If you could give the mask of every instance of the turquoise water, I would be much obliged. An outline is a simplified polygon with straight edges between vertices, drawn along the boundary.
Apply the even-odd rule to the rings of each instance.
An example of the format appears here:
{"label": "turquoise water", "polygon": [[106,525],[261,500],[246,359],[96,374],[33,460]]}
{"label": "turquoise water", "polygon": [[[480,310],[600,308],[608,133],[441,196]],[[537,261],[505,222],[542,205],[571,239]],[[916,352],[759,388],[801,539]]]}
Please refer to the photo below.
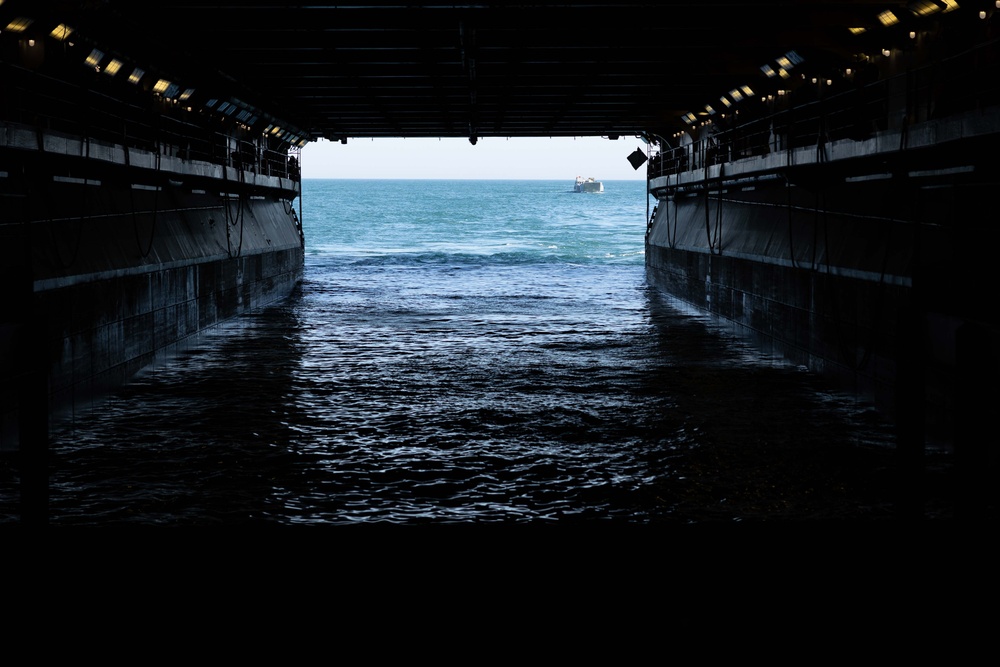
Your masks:
{"label": "turquoise water", "polygon": [[308,180],[303,185],[304,221],[310,260],[321,262],[356,262],[364,257],[372,263],[416,264],[451,263],[472,266],[507,266],[539,264],[643,266],[643,239],[647,209],[645,183],[631,181],[607,182],[605,193],[584,195],[572,192],[573,181],[426,181]]}
{"label": "turquoise water", "polygon": [[53,435],[52,522],[58,524],[246,525],[577,522],[674,523],[884,516],[888,491],[849,476],[839,455],[847,447],[883,451],[886,434],[865,420],[864,408],[827,390],[809,374],[766,357],[647,285],[642,244],[648,204],[643,182],[605,182],[604,194],[573,194],[571,178],[561,181],[421,181],[305,180],[301,206],[307,249],[302,288],[288,301],[207,334],[201,346],[136,378],[101,409]]}

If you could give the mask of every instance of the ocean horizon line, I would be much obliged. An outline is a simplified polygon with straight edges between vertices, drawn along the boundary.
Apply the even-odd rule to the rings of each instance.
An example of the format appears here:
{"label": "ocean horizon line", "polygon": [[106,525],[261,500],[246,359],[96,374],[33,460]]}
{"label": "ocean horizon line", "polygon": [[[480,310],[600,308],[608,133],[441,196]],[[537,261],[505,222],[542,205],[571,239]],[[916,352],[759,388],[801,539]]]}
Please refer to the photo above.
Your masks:
{"label": "ocean horizon line", "polygon": [[[537,181],[541,182],[552,181],[560,182],[564,181],[575,182],[575,176],[568,178],[503,178],[439,177],[337,177],[303,176],[301,181],[316,180],[365,181],[514,181],[518,182],[525,181]],[[641,182],[646,179],[622,179],[597,179],[603,182],[609,183],[616,182]]]}

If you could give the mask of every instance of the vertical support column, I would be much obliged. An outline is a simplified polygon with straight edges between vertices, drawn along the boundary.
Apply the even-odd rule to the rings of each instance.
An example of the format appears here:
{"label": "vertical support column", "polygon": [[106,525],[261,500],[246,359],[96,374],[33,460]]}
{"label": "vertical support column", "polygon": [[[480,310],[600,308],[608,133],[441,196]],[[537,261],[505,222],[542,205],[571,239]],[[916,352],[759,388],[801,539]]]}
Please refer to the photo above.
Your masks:
{"label": "vertical support column", "polygon": [[[28,208],[30,203],[42,199],[32,191],[31,185],[51,176],[38,168],[34,161],[27,159],[24,172],[10,176],[25,179],[23,196],[7,195],[0,230],[0,285],[4,296],[0,319],[3,334],[0,338],[4,358],[0,363],[0,380],[4,385],[5,411],[4,446],[11,448],[19,479],[19,513],[22,524],[40,525],[48,523],[48,457],[49,435],[48,383],[49,361],[46,339],[48,326],[34,290],[34,271],[32,265],[32,227]],[[28,175],[36,177],[28,181]]]}
{"label": "vertical support column", "polygon": [[925,420],[924,336],[925,328],[924,317],[913,298],[900,307],[897,335],[897,369],[895,383],[895,401],[897,448],[897,481],[896,514],[898,519],[906,521],[923,519],[924,507],[923,487],[924,481]]}
{"label": "vertical support column", "polygon": [[44,525],[48,523],[49,484],[48,373],[47,327],[44,314],[37,304],[30,272],[25,269],[17,279],[17,310],[20,314],[15,342],[18,367],[16,375],[21,388],[18,412],[18,449],[20,477],[21,522],[25,525]]}
{"label": "vertical support column", "polygon": [[997,431],[994,416],[997,394],[995,387],[996,367],[991,350],[989,330],[976,322],[966,322],[956,331],[956,346],[955,435],[954,450],[956,474],[956,519],[973,522],[983,521],[986,517],[993,487],[991,483],[991,448],[997,447]]}

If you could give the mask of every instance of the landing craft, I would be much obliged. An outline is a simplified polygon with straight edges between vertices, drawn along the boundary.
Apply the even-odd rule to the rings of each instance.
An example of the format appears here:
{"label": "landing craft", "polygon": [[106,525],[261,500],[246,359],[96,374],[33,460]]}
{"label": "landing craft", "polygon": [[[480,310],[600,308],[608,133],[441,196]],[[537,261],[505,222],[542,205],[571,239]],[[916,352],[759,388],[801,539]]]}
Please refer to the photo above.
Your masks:
{"label": "landing craft", "polygon": [[603,183],[601,181],[597,181],[592,177],[584,179],[583,177],[577,175],[574,187],[574,192],[593,193],[600,193],[604,191]]}

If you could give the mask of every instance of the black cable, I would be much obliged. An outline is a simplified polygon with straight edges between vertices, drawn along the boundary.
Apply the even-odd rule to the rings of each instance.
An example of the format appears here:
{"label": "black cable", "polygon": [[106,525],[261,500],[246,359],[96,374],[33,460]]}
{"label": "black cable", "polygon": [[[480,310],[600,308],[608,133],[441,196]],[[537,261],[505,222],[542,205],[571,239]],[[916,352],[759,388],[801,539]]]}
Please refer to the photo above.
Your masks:
{"label": "black cable", "polygon": [[[134,187],[129,187],[130,201],[134,235],[135,240],[140,253],[140,257],[144,259],[150,254],[154,240],[158,216],[158,199],[161,163],[160,155],[157,152],[155,166],[156,177],[154,180],[154,197],[152,215],[152,226],[149,241],[144,251],[139,237],[138,224],[138,218],[135,201]],[[124,153],[127,173],[131,172],[130,152],[127,142],[123,142]]]}
{"label": "black cable", "polygon": [[[679,224],[676,214],[674,217],[674,222],[672,240],[671,237],[669,224],[670,206],[670,201],[668,198],[667,205],[668,236],[668,243],[672,249],[676,249],[676,241]],[[673,206],[676,212],[676,202]]]}
{"label": "black cable", "polygon": [[237,203],[238,207],[238,217],[240,224],[240,237],[237,252],[237,257],[241,257],[243,239],[245,224],[245,213],[246,201],[245,203],[246,191],[245,171],[241,166],[239,176],[240,190],[239,188]]}
{"label": "black cable", "polygon": [[[78,260],[82,243],[83,229],[87,208],[86,204],[87,190],[87,183],[85,178],[81,193],[81,200],[80,213],[77,217],[77,230],[75,243],[71,258],[68,262],[63,260],[60,249],[57,236],[53,229],[55,222],[50,214],[48,218],[48,226],[52,233],[54,255],[58,266],[62,269],[68,269]],[[39,150],[44,151],[44,137],[41,127],[37,127]],[[43,199],[47,202],[53,201],[46,185],[43,189],[44,194]],[[86,158],[89,159],[89,151],[90,145],[88,137],[86,141]],[[50,181],[46,178],[42,181],[46,184]]]}
{"label": "black cable", "polygon": [[722,239],[722,217],[723,193],[721,187],[721,178],[720,181],[720,190],[717,198],[716,223],[715,237],[714,241],[716,248],[716,254],[721,255],[722,253]]}
{"label": "black cable", "polygon": [[[813,241],[811,263],[811,272],[817,271],[817,254],[819,230],[819,220],[821,212],[825,222],[827,222],[824,192],[821,186],[815,194],[815,200],[813,222]],[[824,224],[824,232],[827,245],[825,246],[829,267],[829,255],[828,234]]]}
{"label": "black cable", "polygon": [[[225,216],[227,243],[227,253],[230,258],[241,256],[243,239],[244,225],[244,210],[243,201],[245,186],[245,175],[241,167],[239,170],[239,180],[240,184],[239,191],[237,195],[237,212],[235,216],[231,216],[229,202],[229,187],[227,166],[224,162],[223,167],[224,180],[226,184],[223,205]],[[239,221],[240,225],[240,238],[236,254],[237,255],[233,255],[230,235],[230,224],[235,225]]]}
{"label": "black cable", "polygon": [[711,226],[710,203],[710,191],[707,149],[703,154],[703,167],[704,177],[703,177],[705,197],[705,211],[706,237],[710,254],[714,254],[714,249]]}

